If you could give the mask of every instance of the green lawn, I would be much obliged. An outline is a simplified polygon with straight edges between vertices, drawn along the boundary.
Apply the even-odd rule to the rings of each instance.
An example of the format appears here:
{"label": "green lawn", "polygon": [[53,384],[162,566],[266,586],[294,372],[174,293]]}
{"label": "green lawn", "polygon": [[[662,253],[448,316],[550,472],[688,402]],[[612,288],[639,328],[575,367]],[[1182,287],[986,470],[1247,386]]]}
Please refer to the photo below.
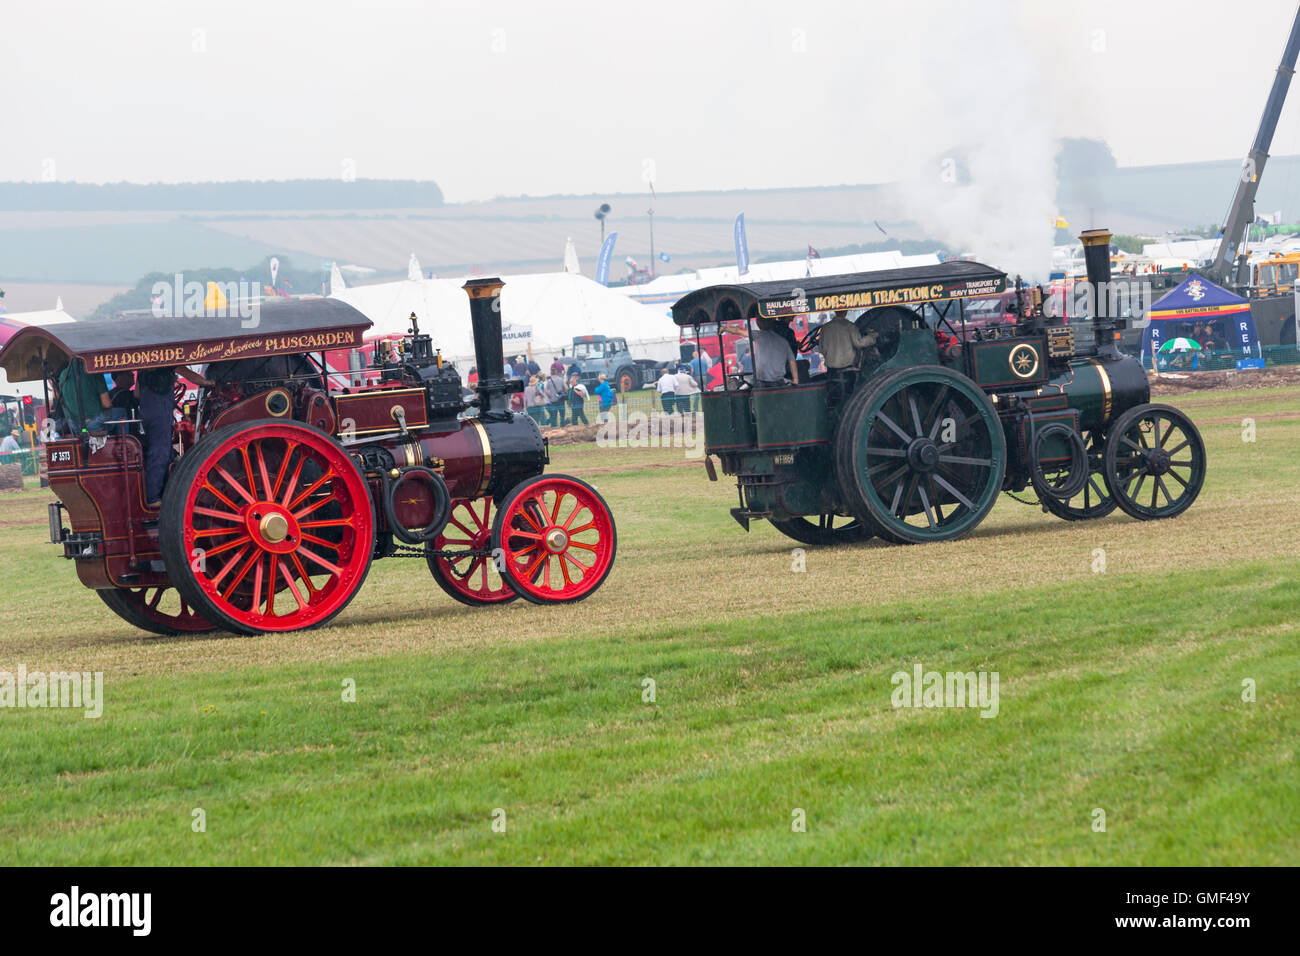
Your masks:
{"label": "green lawn", "polygon": [[[808,549],[799,574],[792,543],[763,526],[746,535],[726,515],[735,491],[674,450],[555,449],[553,470],[587,475],[609,499],[620,525],[619,565],[598,595],[575,607],[463,609],[436,591],[420,562],[379,562],[359,599],[330,627],[309,634],[187,640],[147,640],[112,616],[42,540],[46,491],[0,496],[0,668],[104,670],[105,716],[92,721],[71,710],[0,710],[0,863],[746,863],[1299,864],[1300,616],[1300,389],[1194,395],[1176,400],[1203,426],[1212,468],[1200,501],[1176,521],[1068,524],[1006,498],[970,539],[940,546]],[[928,671],[985,671],[999,674],[999,715],[984,720],[975,709],[894,709],[890,676],[918,664]],[[206,811],[206,832],[191,831],[193,809]],[[1256,441],[1241,441],[1244,417],[1255,419]],[[1106,832],[1093,832],[1095,810],[1105,810]],[[355,681],[356,703],[342,700],[346,680]],[[806,817],[806,833],[791,829],[796,809]],[[645,679],[655,681],[655,702],[642,699]],[[1254,681],[1256,700],[1242,701],[1245,680]],[[1107,570],[1092,571],[1101,548]]]}

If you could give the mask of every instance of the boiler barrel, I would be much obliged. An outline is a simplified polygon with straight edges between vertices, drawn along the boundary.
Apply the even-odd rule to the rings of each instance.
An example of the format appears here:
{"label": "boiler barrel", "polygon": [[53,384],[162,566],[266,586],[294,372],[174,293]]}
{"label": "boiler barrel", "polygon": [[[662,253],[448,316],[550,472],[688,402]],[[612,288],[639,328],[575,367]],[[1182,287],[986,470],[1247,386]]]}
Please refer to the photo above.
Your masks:
{"label": "boiler barrel", "polygon": [[462,419],[455,430],[441,433],[424,432],[404,438],[391,438],[384,442],[398,467],[425,466],[442,468],[451,498],[476,498],[486,496],[499,497],[523,480],[543,473],[547,459],[546,448],[536,423],[529,416],[515,415],[508,420]]}
{"label": "boiler barrel", "polygon": [[1069,406],[1079,411],[1081,430],[1102,430],[1128,409],[1149,401],[1149,386],[1146,374],[1137,360],[1127,356],[1112,358],[1104,356],[1071,362],[1068,370],[1050,380],[1041,391],[1045,395],[1051,395],[1058,386],[1067,398]]}

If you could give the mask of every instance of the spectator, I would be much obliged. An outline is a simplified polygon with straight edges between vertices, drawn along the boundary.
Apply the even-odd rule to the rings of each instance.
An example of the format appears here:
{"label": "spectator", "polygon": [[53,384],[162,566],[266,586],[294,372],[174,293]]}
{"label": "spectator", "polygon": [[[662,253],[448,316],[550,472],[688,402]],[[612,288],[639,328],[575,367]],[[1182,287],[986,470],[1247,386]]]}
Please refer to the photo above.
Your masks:
{"label": "spectator", "polygon": [[23,450],[22,446],[19,440],[21,433],[17,428],[11,430],[0,442],[0,454],[7,454],[19,452]]}
{"label": "spectator", "polygon": [[656,384],[656,388],[660,399],[662,414],[672,414],[676,409],[676,377],[669,366],[665,365],[662,370],[661,375]]}
{"label": "spectator", "polygon": [[677,389],[677,407],[683,414],[699,410],[700,389],[688,365],[680,365],[675,378]]}
{"label": "spectator", "polygon": [[582,384],[578,375],[570,375],[567,396],[572,424],[577,425],[580,417],[582,424],[586,425],[590,423],[585,414],[585,403],[589,396],[586,386]]}
{"label": "spectator", "polygon": [[529,376],[535,376],[540,375],[541,370],[539,365],[536,361],[529,359],[526,364]]}
{"label": "spectator", "polygon": [[536,373],[530,376],[529,383],[524,393],[527,413],[539,426],[547,423],[545,391],[541,379]]}
{"label": "spectator", "polygon": [[[551,375],[563,375],[565,370],[565,366],[559,355],[552,362],[549,370]],[[564,355],[562,351],[561,356]]]}
{"label": "spectator", "polygon": [[691,373],[699,380],[703,378],[712,366],[712,362],[707,352],[702,354],[697,348],[692,351],[692,358],[689,364]]}
{"label": "spectator", "polygon": [[607,418],[615,400],[615,394],[607,379],[606,373],[601,372],[598,376],[598,381],[595,392],[599,405],[599,421],[604,422]]}
{"label": "spectator", "polygon": [[548,417],[551,425],[561,427],[566,426],[566,416],[564,406],[564,398],[566,387],[562,374],[556,373],[548,377],[545,383],[545,394],[548,410]]}

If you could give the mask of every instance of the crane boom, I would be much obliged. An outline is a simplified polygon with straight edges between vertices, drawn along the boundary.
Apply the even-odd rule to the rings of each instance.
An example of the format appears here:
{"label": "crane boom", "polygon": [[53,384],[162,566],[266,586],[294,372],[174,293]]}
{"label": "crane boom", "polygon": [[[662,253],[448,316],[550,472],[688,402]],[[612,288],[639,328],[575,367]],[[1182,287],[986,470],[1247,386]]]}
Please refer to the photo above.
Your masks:
{"label": "crane boom", "polygon": [[1215,283],[1222,283],[1229,278],[1229,271],[1238,253],[1238,248],[1246,229],[1254,220],[1254,203],[1259,183],[1300,51],[1300,9],[1298,9],[1252,146],[1243,164],[1242,172],[1224,223],[1220,242],[1213,261],[1205,276]]}

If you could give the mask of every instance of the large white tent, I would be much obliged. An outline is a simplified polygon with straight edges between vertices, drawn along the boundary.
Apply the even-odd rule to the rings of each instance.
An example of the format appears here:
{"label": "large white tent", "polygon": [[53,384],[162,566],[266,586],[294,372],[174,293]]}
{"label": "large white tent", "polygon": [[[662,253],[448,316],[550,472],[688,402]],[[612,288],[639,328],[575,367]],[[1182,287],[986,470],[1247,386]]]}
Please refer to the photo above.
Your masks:
{"label": "large white tent", "polygon": [[[63,310],[61,297],[53,309],[16,313],[0,313],[0,346],[6,343],[11,335],[23,326],[49,326],[75,322],[75,318]],[[43,395],[42,385],[38,382],[10,383],[4,371],[0,369],[0,393],[8,395],[30,395],[37,398]]]}
{"label": "large white tent", "polygon": [[[529,353],[540,361],[571,347],[572,337],[591,333],[625,337],[638,358],[677,358],[678,331],[664,308],[640,304],[583,276],[565,272],[506,276],[500,301],[506,356]],[[473,363],[473,343],[467,294],[461,289],[467,277],[430,279],[416,278],[345,288],[334,283],[330,294],[357,308],[375,324],[371,336],[402,334],[409,328],[409,316],[415,312],[422,331],[428,332],[445,357],[465,364]]]}

